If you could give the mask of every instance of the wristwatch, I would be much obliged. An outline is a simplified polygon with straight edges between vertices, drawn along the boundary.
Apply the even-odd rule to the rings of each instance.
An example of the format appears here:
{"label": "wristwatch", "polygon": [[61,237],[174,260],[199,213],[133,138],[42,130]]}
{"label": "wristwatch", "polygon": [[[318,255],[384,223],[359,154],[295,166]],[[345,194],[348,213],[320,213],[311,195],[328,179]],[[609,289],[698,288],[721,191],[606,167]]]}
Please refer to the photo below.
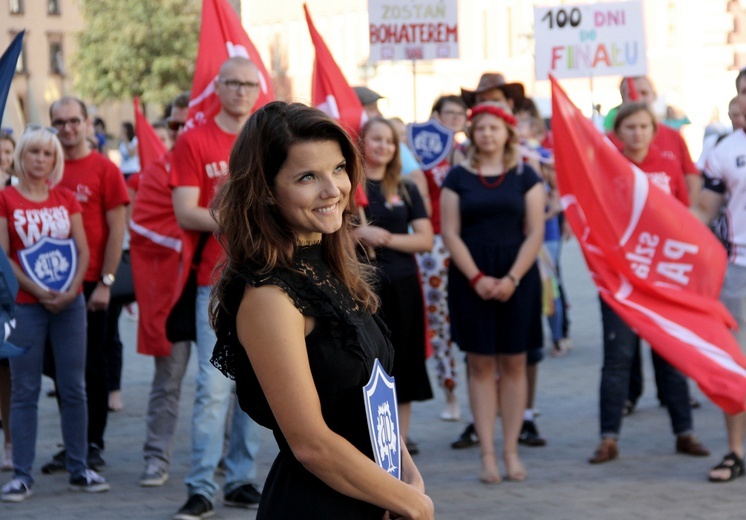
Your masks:
{"label": "wristwatch", "polygon": [[114,284],[115,280],[115,276],[112,274],[103,274],[100,280],[103,285],[107,287],[111,287]]}

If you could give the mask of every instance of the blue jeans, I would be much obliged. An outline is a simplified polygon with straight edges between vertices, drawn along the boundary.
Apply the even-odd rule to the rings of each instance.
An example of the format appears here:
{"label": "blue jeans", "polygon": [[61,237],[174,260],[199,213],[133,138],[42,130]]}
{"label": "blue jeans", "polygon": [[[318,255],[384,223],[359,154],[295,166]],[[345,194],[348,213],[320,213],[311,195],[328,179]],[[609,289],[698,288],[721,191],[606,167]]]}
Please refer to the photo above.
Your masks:
{"label": "blue jeans", "polygon": [[[602,300],[601,307],[603,334],[604,357],[601,380],[600,401],[601,437],[606,438],[617,438],[621,428],[623,406],[628,394],[630,376],[635,350],[640,346],[640,339],[624,321]],[[675,435],[690,433],[693,427],[688,386],[685,377],[653,350],[654,361],[659,365],[662,386],[660,390],[669,412],[672,428]]]}
{"label": "blue jeans", "polygon": [[62,434],[66,455],[66,467],[72,477],[78,477],[86,468],[86,458],[88,449],[87,434],[87,414],[85,376],[86,358],[86,314],[85,301],[81,293],[67,308],[57,314],[52,314],[40,304],[16,304],[17,326],[8,340],[16,345],[31,347],[25,354],[10,359],[12,383],[11,432],[13,443],[14,477],[31,486],[34,481],[31,473],[34,460],[38,425],[38,405],[46,341],[48,337],[55,360],[56,378],[56,388],[59,396]]}
{"label": "blue jeans", "polygon": [[197,382],[192,424],[192,453],[191,468],[185,479],[189,495],[201,494],[213,502],[218,488],[213,475],[222,456],[226,419],[231,403],[235,403],[230,429],[228,450],[225,457],[226,475],[224,494],[253,481],[256,476],[255,458],[258,448],[258,427],[238,405],[235,393],[235,383],[226,377],[209,362],[216,342],[216,336],[209,322],[208,309],[211,286],[200,286],[197,293],[196,306],[196,316],[198,368]]}

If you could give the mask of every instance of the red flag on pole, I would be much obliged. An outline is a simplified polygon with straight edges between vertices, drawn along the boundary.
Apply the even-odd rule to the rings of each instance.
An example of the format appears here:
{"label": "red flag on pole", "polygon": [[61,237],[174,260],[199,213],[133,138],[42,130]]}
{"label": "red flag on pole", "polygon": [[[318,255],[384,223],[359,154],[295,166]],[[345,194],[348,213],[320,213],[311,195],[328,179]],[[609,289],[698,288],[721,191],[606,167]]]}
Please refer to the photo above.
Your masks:
{"label": "red flag on pole", "polygon": [[133,101],[135,116],[135,131],[138,141],[138,152],[141,172],[147,166],[155,162],[160,158],[167,153],[167,150],[151,125],[140,109],[139,98],[136,97]]}
{"label": "red flag on pole", "polygon": [[312,87],[312,104],[334,118],[354,137],[358,134],[364,120],[364,113],[362,105],[353,89],[349,85],[321,36],[313,24],[307,5],[303,4],[305,15],[310,34],[316,53],[313,72]]}
{"label": "red flag on pole", "polygon": [[[316,55],[314,63],[312,82],[312,101],[313,105],[337,120],[355,140],[366,118],[362,105],[355,92],[346,80],[321,36],[312,21],[308,7],[304,2],[303,6],[308,27]],[[359,184],[355,194],[355,201],[358,206],[364,207],[368,205],[368,198]]]}
{"label": "red flag on pole", "polygon": [[253,109],[254,111],[275,98],[270,76],[264,66],[260,56],[244,29],[236,12],[227,0],[203,0],[199,47],[194,76],[192,84],[188,128],[218,113],[219,103],[214,92],[214,81],[222,64],[230,57],[241,56],[250,60],[258,67],[261,90]]}
{"label": "red flag on pole", "polygon": [[746,360],[730,330],[736,322],[717,298],[723,281],[727,260],[724,249],[711,232],[694,217],[682,204],[649,182],[647,177],[622,156],[573,105],[552,76],[552,127],[555,140],[555,156],[558,186],[568,220],[581,245],[586,261],[603,300],[662,356],[679,370],[696,381],[704,393],[726,412],[732,414],[746,410]]}

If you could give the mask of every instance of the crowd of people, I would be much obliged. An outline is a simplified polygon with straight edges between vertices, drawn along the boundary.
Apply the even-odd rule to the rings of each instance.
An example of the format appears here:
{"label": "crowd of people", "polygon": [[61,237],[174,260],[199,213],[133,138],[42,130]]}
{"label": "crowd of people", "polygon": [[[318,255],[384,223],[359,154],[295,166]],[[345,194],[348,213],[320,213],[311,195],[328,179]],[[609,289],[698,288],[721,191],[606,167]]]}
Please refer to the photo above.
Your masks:
{"label": "crowd of people", "polygon": [[[108,412],[121,409],[121,343],[116,325],[125,302],[112,295],[123,250],[128,248],[139,311],[137,350],[155,361],[147,409],[141,487],[161,487],[169,478],[182,385],[193,347],[197,362],[186,500],[173,519],[190,520],[212,516],[220,489],[214,474],[224,469],[223,501],[228,507],[259,507],[259,518],[381,518],[387,512],[407,518],[433,518],[433,506],[412,457],[419,452],[412,403],[434,398],[426,362],[432,356],[437,385],[443,393],[442,421],[461,421],[463,413],[455,389],[466,388],[471,420],[452,448],[480,447],[479,479],[486,484],[527,479],[518,446],[544,447],[534,412],[546,317],[549,353],[560,358],[571,352],[567,298],[559,267],[562,241],[568,236],[555,178],[552,133],[523,86],[497,73],[483,73],[476,88],[436,98],[430,115],[453,135],[439,164],[425,168],[419,163],[401,119],[385,119],[376,105],[381,96],[367,87],[354,88],[366,113],[358,135],[349,136],[332,118],[306,105],[272,102],[252,112],[261,84],[255,64],[236,56],[223,63],[213,85],[221,107],[215,116],[186,131],[190,94],[178,95],[154,127],[168,153],[141,168],[133,124],[121,125],[119,167],[101,153],[107,148],[104,121],[91,122],[85,102],[66,95],[50,105],[50,127],[29,126],[19,138],[0,132],[0,243],[20,284],[12,342],[29,350],[0,364],[0,407],[4,438],[2,469],[13,473],[0,494],[2,501],[19,502],[33,495],[37,412],[43,374],[55,380],[64,449],[40,468],[43,473],[68,471],[70,490],[103,493],[110,485],[101,474]],[[677,130],[665,126],[652,110],[656,92],[648,77],[625,78],[620,85],[622,103],[610,117],[609,140],[656,185],[711,225],[724,205],[729,209],[721,239],[733,249],[722,299],[739,322],[746,324],[742,213],[739,195],[743,122],[746,109],[746,72],[740,72],[730,113],[735,131],[721,141],[710,139],[697,166]],[[642,391],[640,337],[602,300],[603,356],[599,402],[601,442],[588,462],[598,464],[617,459],[622,418],[633,412]],[[396,382],[402,477],[399,481],[375,464],[360,388],[369,380],[376,358]],[[668,408],[677,452],[695,457],[710,454],[693,432],[689,383],[679,371],[652,351],[659,400]],[[730,481],[744,473],[743,416],[726,416],[730,453],[708,474],[711,481]],[[65,284],[52,289],[29,265],[29,255],[51,243],[66,257]],[[258,425],[271,429],[281,449],[263,486],[257,481]],[[193,283],[193,332],[177,338],[168,331],[169,314]],[[497,457],[495,424],[501,418],[501,457]],[[159,273],[159,283],[146,283],[150,273]]]}

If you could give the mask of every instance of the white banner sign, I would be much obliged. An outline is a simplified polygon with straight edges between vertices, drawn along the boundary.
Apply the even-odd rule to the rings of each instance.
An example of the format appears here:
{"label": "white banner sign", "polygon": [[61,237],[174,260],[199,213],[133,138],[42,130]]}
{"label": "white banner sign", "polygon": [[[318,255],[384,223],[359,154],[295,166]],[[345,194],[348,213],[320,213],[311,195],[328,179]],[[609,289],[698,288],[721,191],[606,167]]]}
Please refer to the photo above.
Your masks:
{"label": "white banner sign", "polygon": [[450,58],[458,58],[458,0],[369,0],[369,18],[370,62],[389,60],[426,60]]}
{"label": "white banner sign", "polygon": [[547,79],[550,73],[558,78],[595,77],[613,75],[631,76],[646,75],[647,67],[642,2],[638,1],[600,3],[577,5],[565,5],[549,7],[535,7],[534,29],[535,35],[536,79]]}

